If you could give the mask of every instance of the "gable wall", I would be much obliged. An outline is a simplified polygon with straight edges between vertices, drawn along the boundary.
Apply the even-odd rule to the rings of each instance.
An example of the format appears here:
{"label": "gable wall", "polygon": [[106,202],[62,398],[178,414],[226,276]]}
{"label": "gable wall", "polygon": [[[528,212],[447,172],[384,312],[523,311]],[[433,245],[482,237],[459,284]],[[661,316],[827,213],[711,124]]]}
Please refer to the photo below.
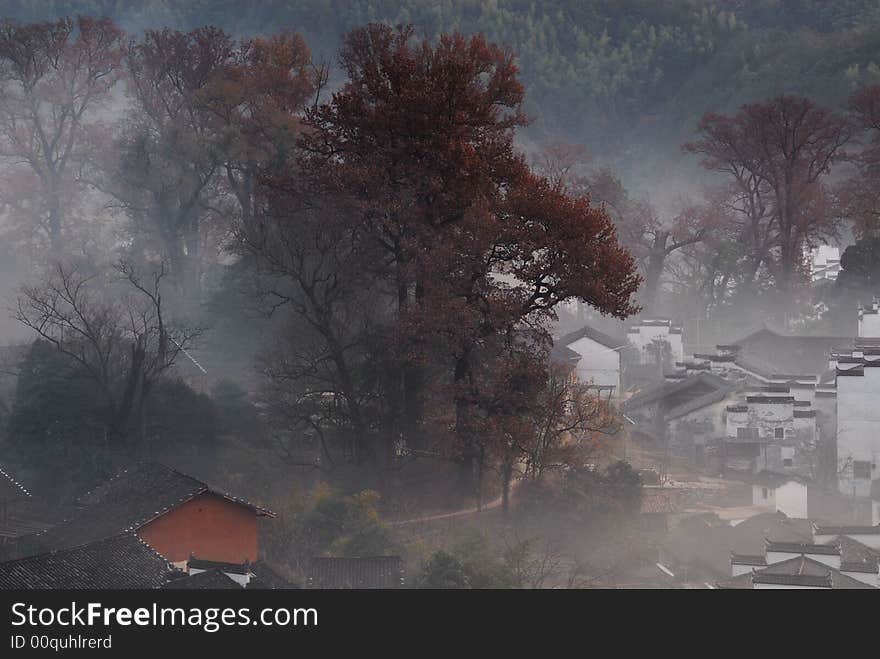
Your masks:
{"label": "gable wall", "polygon": [[198,559],[237,563],[258,560],[257,522],[255,513],[246,507],[210,493],[205,493],[185,503],[138,529],[137,534],[158,552],[172,562],[186,561],[192,552]]}

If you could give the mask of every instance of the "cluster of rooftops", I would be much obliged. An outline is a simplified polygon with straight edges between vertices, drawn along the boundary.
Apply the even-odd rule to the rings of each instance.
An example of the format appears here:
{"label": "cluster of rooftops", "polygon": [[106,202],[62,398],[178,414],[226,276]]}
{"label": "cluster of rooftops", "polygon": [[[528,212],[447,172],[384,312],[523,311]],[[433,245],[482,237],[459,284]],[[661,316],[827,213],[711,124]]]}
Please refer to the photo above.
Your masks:
{"label": "cluster of rooftops", "polygon": [[[9,533],[19,556],[0,563],[0,589],[153,589],[268,589],[297,588],[263,560],[255,560],[257,551],[255,518],[275,518],[271,510],[157,462],[142,462],[122,471],[108,481],[80,496],[72,513],[56,524],[39,524],[29,533]],[[311,558],[305,588],[400,588],[404,581],[403,560],[398,556]],[[31,493],[0,468],[0,503],[31,500]],[[177,557],[180,549],[196,537],[205,551]],[[254,559],[226,560],[220,555],[251,553]],[[193,510],[208,510],[208,503],[214,507],[200,520]]]}
{"label": "cluster of rooftops", "polygon": [[731,552],[730,559],[732,578],[717,582],[719,588],[756,588],[778,586],[814,588],[847,589],[880,588],[880,550],[846,535],[845,531],[860,535],[872,535],[880,539],[880,527],[825,527],[813,525],[813,541],[774,541],[765,539],[764,554],[743,554]]}
{"label": "cluster of rooftops", "polygon": [[[171,582],[180,586],[195,576],[188,569],[196,559],[193,555],[185,566],[176,565],[144,540],[138,533],[144,527],[199,496],[209,494],[258,516],[274,517],[274,513],[258,505],[215,488],[193,477],[155,462],[145,462],[122,471],[105,483],[81,496],[73,512],[57,524],[48,525],[34,533],[21,535],[16,538],[29,555],[0,563],[0,588],[109,588],[113,589],[170,587]],[[253,577],[235,587],[279,587],[286,582],[264,563],[244,561],[240,564],[217,563],[208,570],[229,579],[228,574],[243,571]],[[31,494],[5,471],[0,471],[0,487],[18,486],[21,495],[31,499]],[[206,578],[201,575],[195,584],[203,583]]]}

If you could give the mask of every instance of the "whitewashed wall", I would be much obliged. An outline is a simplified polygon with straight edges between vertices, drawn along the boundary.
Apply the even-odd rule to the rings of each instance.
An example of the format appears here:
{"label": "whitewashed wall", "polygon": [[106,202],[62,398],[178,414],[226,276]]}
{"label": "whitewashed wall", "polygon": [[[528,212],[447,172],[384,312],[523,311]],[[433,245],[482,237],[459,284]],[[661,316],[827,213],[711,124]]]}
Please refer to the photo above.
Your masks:
{"label": "whitewashed wall", "polygon": [[605,346],[588,337],[583,337],[566,346],[580,355],[581,359],[577,366],[577,375],[580,381],[601,386],[614,386],[617,393],[620,387],[620,351]]}
{"label": "whitewashed wall", "polygon": [[838,460],[842,468],[839,484],[840,493],[860,497],[869,497],[872,482],[867,479],[853,479],[852,461],[867,461],[874,465],[871,474],[871,479],[880,479],[880,472],[877,468],[880,461],[880,367],[864,367],[864,376],[837,376],[837,444]]}

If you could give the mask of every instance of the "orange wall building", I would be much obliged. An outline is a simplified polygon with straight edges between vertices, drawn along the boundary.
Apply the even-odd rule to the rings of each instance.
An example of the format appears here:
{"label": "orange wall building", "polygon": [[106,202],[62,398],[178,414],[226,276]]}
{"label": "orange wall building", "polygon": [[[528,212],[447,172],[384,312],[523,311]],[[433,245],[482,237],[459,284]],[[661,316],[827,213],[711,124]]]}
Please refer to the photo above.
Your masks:
{"label": "orange wall building", "polygon": [[253,562],[258,559],[257,517],[251,508],[212,493],[203,493],[151,521],[138,529],[137,534],[147,543],[173,563],[185,562],[191,554],[205,560],[234,563]]}

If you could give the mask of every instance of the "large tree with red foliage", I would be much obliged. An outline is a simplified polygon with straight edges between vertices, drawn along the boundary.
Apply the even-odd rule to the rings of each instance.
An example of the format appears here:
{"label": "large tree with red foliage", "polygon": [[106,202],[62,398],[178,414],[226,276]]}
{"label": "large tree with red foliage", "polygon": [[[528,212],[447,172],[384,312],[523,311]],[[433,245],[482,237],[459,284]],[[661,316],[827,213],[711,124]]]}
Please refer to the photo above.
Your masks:
{"label": "large tree with red foliage", "polygon": [[[308,114],[300,166],[307,178],[310,214],[320,205],[346,206],[346,212],[329,214],[361,242],[346,253],[345,266],[367,274],[368,285],[385,300],[373,305],[387,310],[382,331],[386,361],[383,403],[389,407],[374,442],[361,441],[374,455],[384,453],[402,436],[409,446],[419,445],[423,436],[436,434],[448,452],[456,454],[477,471],[491,458],[498,437],[473,431],[489,413],[483,401],[495,397],[485,377],[504,369],[502,360],[525,344],[538,364],[544,359],[556,305],[577,298],[621,319],[636,310],[630,299],[640,283],[631,257],[619,244],[611,218],[584,197],[574,197],[531,172],[513,143],[515,129],[526,122],[519,108],[524,95],[511,54],[477,36],[443,35],[434,43],[414,40],[412,29],[370,25],[347,36],[340,61],[349,78],[342,90]],[[269,181],[274,208],[290,208],[290,203],[278,202],[278,190],[291,190],[283,172]],[[314,312],[315,320],[342,313],[337,306]],[[425,424],[429,402],[432,418],[448,417],[448,424]],[[351,365],[338,360],[335,373],[352,372]]]}
{"label": "large tree with red foliage", "polygon": [[[733,117],[711,113],[704,116],[698,127],[699,139],[684,146],[684,150],[703,156],[702,165],[727,177],[739,198],[748,220],[753,226],[750,235],[754,248],[762,252],[755,257],[770,267],[778,287],[785,292],[789,290],[801,265],[802,248],[810,241],[833,227],[834,215],[830,212],[825,185],[831,166],[844,155],[843,149],[852,136],[852,125],[846,118],[816,105],[809,99],[790,96],[780,96],[761,103],[744,105]],[[768,230],[770,234],[769,240],[761,236]]]}
{"label": "large tree with red foliage", "polygon": [[704,205],[685,205],[679,212],[663,217],[648,201],[632,197],[617,175],[608,167],[589,167],[589,153],[583,147],[562,142],[553,142],[542,148],[534,159],[536,170],[548,179],[554,186],[570,195],[589,197],[592,202],[603,205],[615,224],[620,241],[631,254],[639,267],[644,282],[637,298],[642,310],[648,313],[656,310],[663,277],[672,258],[686,248],[701,242],[714,231],[720,228],[721,216]]}
{"label": "large tree with red foliage", "polygon": [[868,137],[863,147],[853,158],[856,168],[855,174],[841,184],[838,190],[841,200],[842,214],[853,223],[854,232],[863,237],[872,237],[877,235],[880,227],[880,175],[877,168],[880,163],[880,85],[873,85],[859,90],[850,97],[850,108],[858,128]]}

